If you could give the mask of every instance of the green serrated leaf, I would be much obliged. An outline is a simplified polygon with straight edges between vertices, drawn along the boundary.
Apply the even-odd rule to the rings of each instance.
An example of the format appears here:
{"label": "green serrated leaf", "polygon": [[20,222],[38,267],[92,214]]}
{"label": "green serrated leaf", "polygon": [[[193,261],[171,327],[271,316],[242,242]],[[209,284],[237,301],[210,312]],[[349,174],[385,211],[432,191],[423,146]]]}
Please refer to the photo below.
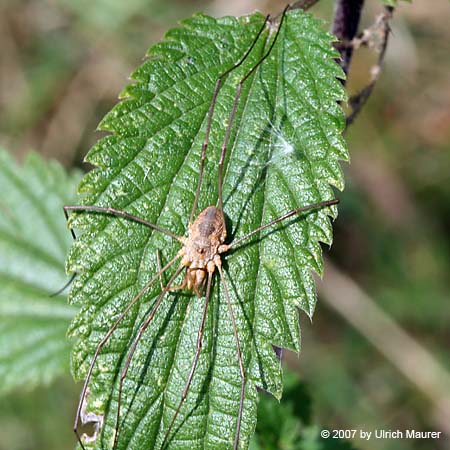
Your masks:
{"label": "green serrated leaf", "polygon": [[[166,40],[149,50],[150,58],[131,76],[137,81],[122,92],[124,99],[103,120],[100,128],[113,132],[90,151],[86,159],[98,167],[85,176],[80,186],[83,204],[113,207],[125,210],[180,235],[185,235],[195,192],[208,109],[217,77],[244,56],[265,20],[259,13],[247,17],[215,19],[200,14],[183,22],[183,26],[167,33]],[[229,242],[293,208],[333,198],[332,185],[343,189],[343,180],[338,161],[349,157],[341,135],[345,119],[337,102],[345,100],[344,88],[336,78],[344,75],[334,60],[338,55],[331,45],[332,36],[321,29],[321,22],[301,11],[289,12],[272,53],[244,85],[227,153],[223,194]],[[286,222],[224,256],[224,269],[236,318],[247,380],[239,448],[247,448],[255,427],[257,400],[256,385],[281,397],[281,368],[271,344],[299,350],[298,307],[312,316],[316,298],[311,269],[321,273],[323,268],[319,241],[331,244],[332,234],[329,216],[336,216],[335,208],[327,208]],[[72,355],[72,369],[76,380],[85,377],[97,345],[124,308],[158,270],[156,252],[160,249],[163,265],[176,255],[181,245],[166,236],[131,221],[98,214],[76,214],[70,223],[84,232],[71,249],[67,262],[68,271],[80,273],[71,291],[70,302],[81,305],[81,311],[70,326],[70,336],[77,338]],[[124,381],[117,449],[159,448],[179,403],[194,356],[204,300],[185,292],[169,292],[139,344]],[[203,347],[192,385],[170,437],[169,448],[233,448],[239,406],[241,382],[235,341],[227,303],[217,273],[205,325]],[[136,307],[132,308],[103,348],[92,372],[88,410],[104,417],[104,426],[95,443],[85,445],[89,448],[111,448],[114,440],[119,378],[134,338],[161,290],[156,282]],[[217,202],[218,159],[237,82],[254,66],[268,48],[275,34],[266,27],[245,63],[227,77],[217,99],[198,211]],[[163,276],[166,283],[173,271]]]}
{"label": "green serrated leaf", "polygon": [[0,149],[0,246],[0,380],[0,395],[19,387],[31,388],[38,384],[48,383],[56,376],[68,370],[70,347],[65,335],[67,327],[78,308],[66,304],[64,295],[53,297],[48,296],[68,281],[63,271],[65,255],[72,241],[66,230],[62,206],[73,199],[73,190],[80,178],[76,175],[69,178],[58,164],[45,162],[36,154],[30,154],[22,167],[17,166],[5,150]]}

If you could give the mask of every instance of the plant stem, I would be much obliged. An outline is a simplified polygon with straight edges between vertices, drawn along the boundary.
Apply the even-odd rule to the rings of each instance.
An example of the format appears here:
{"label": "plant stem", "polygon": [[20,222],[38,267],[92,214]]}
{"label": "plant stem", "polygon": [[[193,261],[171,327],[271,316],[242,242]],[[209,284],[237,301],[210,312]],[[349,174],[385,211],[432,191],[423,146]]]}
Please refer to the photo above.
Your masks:
{"label": "plant stem", "polygon": [[385,56],[390,32],[390,21],[392,18],[394,8],[386,6],[383,13],[376,22],[374,26],[375,28],[379,28],[382,36],[382,41],[378,53],[379,53],[376,65],[372,67],[371,74],[371,82],[348,100],[352,110],[346,119],[346,127],[348,127],[354,120],[368,100],[372,93],[381,71]]}
{"label": "plant stem", "polygon": [[[356,35],[360,21],[361,13],[364,4],[364,0],[336,0],[335,7],[334,22],[333,20],[332,33],[342,42],[351,42]],[[342,58],[339,63],[347,76],[350,64],[353,52],[353,48],[349,45],[342,46],[337,46]],[[345,80],[343,80],[343,84],[345,84]]]}

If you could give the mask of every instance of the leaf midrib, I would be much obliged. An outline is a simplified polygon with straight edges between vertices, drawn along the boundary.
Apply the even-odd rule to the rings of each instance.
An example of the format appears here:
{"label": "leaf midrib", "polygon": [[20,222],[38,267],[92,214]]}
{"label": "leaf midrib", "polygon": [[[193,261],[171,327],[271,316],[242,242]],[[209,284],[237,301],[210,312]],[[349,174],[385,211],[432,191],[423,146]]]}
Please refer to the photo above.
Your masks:
{"label": "leaf midrib", "polygon": [[[230,162],[233,158],[233,156],[236,152],[236,146],[242,131],[243,120],[239,120],[245,117],[252,91],[254,90],[255,82],[256,77],[260,74],[261,67],[259,67],[248,81],[249,85],[243,108],[240,117],[235,116],[235,122],[238,126],[235,132],[233,141],[226,164],[227,164],[224,173],[224,186],[227,180],[230,164]],[[210,395],[206,395],[208,404],[207,407],[207,411],[205,423],[205,433],[214,434],[209,426],[211,419],[211,410]],[[266,40],[258,59],[264,55],[266,51],[267,44],[270,43],[270,33],[267,34]],[[253,355],[253,351],[249,350],[250,355],[247,355],[248,359],[247,368],[250,368]],[[255,274],[259,274],[259,256],[258,258],[258,267]],[[259,222],[262,223],[262,211]],[[203,439],[203,444],[204,446],[207,440]],[[258,281],[256,277],[255,288]],[[236,307],[240,307],[240,303],[238,303]],[[213,327],[218,325],[216,324],[213,323]],[[222,436],[215,436],[220,439]],[[226,276],[226,272],[224,270],[224,276]],[[258,247],[258,256],[260,251]],[[256,309],[252,312],[255,313]]]}

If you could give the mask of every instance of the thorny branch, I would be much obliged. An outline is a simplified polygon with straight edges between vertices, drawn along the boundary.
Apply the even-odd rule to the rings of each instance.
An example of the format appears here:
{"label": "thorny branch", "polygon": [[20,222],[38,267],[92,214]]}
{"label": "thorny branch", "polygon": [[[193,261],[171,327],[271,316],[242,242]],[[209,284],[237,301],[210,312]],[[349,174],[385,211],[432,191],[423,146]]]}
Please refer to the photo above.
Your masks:
{"label": "thorny branch", "polygon": [[378,16],[374,24],[362,33],[361,37],[353,40],[353,48],[357,48],[362,45],[366,45],[374,48],[378,53],[377,63],[371,69],[371,82],[356,94],[350,98],[349,102],[352,112],[346,117],[346,128],[352,123],[369,98],[379,77],[384,60],[390,32],[390,27],[389,23],[392,18],[394,7],[385,7],[383,13]]}
{"label": "thorny branch", "polygon": [[389,23],[392,18],[394,10],[393,6],[385,6],[383,13],[378,16],[373,25],[368,28],[358,35],[358,28],[362,9],[364,4],[364,0],[336,0],[334,20],[332,30],[339,40],[336,47],[341,55],[341,59],[339,63],[347,76],[354,50],[364,45],[375,50],[378,54],[377,62],[370,70],[371,78],[369,84],[362,89],[356,94],[350,97],[349,104],[352,111],[347,117],[346,122],[346,128],[353,122],[371,95],[380,74],[386,52],[389,37],[390,29]]}
{"label": "thorny branch", "polygon": [[[332,28],[332,32],[340,40],[335,45],[341,56],[339,62],[345,74],[348,75],[354,49],[355,51],[362,46],[366,46],[375,50],[378,54],[377,63],[371,68],[370,72],[371,78],[369,84],[354,95],[350,97],[349,104],[351,111],[346,120],[346,128],[352,123],[370,97],[380,74],[386,52],[390,31],[390,27],[389,23],[392,18],[394,9],[393,7],[385,6],[383,12],[376,19],[373,25],[362,32],[358,34],[358,29],[362,11],[364,4],[364,0],[336,0],[334,18]],[[317,0],[299,0],[291,5],[290,9],[300,9],[307,10],[319,1]],[[341,81],[344,85],[346,80]]]}
{"label": "thorny branch", "polygon": [[346,75],[348,74],[351,61],[354,50],[364,45],[374,49],[378,54],[377,63],[371,69],[371,79],[368,85],[350,98],[349,103],[352,111],[346,119],[346,128],[352,123],[363,107],[369,98],[378,79],[384,59],[387,47],[390,31],[390,27],[389,23],[392,18],[394,7],[384,6],[384,12],[377,17],[373,25],[358,35],[357,34],[362,9],[364,4],[364,0],[336,0],[335,14],[332,31],[340,41],[335,45],[341,55],[341,59],[339,62]]}
{"label": "thorny branch", "polygon": [[[364,0],[336,0],[335,7],[335,14],[332,29],[332,33],[338,38],[340,42],[351,42],[357,34],[362,9],[364,4]],[[342,58],[339,63],[347,76],[353,52],[353,46],[349,45],[337,46]]]}

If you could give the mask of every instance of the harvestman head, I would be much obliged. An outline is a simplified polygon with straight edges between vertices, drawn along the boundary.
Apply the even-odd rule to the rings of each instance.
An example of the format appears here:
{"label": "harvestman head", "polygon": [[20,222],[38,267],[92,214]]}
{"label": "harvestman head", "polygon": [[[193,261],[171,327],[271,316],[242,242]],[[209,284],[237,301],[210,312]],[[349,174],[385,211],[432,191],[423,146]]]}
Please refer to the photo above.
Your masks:
{"label": "harvestman head", "polygon": [[[246,376],[233,306],[230,300],[228,287],[222,268],[222,255],[260,232],[296,215],[334,205],[338,203],[336,199],[324,201],[291,210],[229,243],[225,242],[227,237],[222,199],[223,167],[229,139],[243,84],[253,74],[269,55],[276,42],[288,8],[286,7],[282,15],[275,35],[267,51],[237,84],[234,100],[230,113],[218,165],[218,196],[217,205],[209,206],[196,216],[197,208],[202,184],[203,174],[213,115],[218,94],[227,75],[244,63],[269,21],[268,15],[248,50],[240,60],[217,79],[208,112],[205,137],[202,147],[197,187],[188,225],[187,237],[180,236],[127,212],[108,207],[77,205],[64,206],[64,212],[67,220],[69,211],[102,214],[123,218],[141,224],[181,242],[182,246],[176,256],[163,267],[155,275],[130,302],[100,341],[92,358],[81,393],[74,424],[74,431],[81,446],[85,450],[84,442],[92,442],[92,437],[80,436],[79,423],[86,424],[86,400],[89,393],[89,384],[97,358],[107,341],[130,310],[162,275],[178,261],[178,266],[166,285],[161,284],[161,291],[147,317],[140,327],[127,355],[119,380],[118,399],[114,442],[113,449],[116,447],[119,434],[122,391],[124,382],[132,359],[140,340],[156,314],[166,294],[171,291],[182,290],[193,291],[197,297],[205,297],[200,326],[198,330],[196,351],[186,381],[182,395],[160,448],[165,449],[170,441],[173,429],[182,406],[188,394],[201,352],[205,324],[214,275],[218,274],[228,306],[235,341],[237,361],[241,379],[240,399],[233,448],[238,449],[242,418],[246,380]],[[181,285],[172,285],[184,269],[186,274]],[[71,230],[74,240],[76,234]]]}

